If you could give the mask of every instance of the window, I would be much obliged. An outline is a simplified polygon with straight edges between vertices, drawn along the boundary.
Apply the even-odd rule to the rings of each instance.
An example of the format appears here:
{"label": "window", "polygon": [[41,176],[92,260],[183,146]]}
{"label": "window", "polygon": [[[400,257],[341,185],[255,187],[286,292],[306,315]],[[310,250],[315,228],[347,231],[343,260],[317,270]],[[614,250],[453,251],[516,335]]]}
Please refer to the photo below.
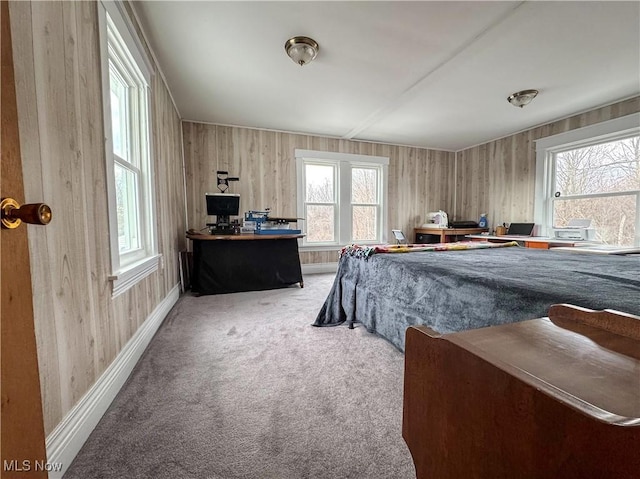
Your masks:
{"label": "window", "polygon": [[388,158],[305,150],[296,150],[298,185],[298,215],[305,219],[302,223],[305,235],[302,246],[318,250],[331,249],[351,243],[381,243],[386,229],[386,202]]}
{"label": "window", "polygon": [[596,239],[606,244],[625,246],[640,246],[640,113],[539,140],[537,145],[536,222],[543,226],[544,234],[551,234],[551,226],[566,226],[570,219],[591,219],[596,231]]}
{"label": "window", "polygon": [[143,50],[136,37],[120,2],[103,1],[100,10],[101,55],[103,79],[103,98],[105,125],[107,172],[107,186],[109,206],[109,221],[112,267],[113,295],[119,294],[153,271],[158,267],[159,256],[156,252],[155,227],[149,127],[149,103],[150,67]]}

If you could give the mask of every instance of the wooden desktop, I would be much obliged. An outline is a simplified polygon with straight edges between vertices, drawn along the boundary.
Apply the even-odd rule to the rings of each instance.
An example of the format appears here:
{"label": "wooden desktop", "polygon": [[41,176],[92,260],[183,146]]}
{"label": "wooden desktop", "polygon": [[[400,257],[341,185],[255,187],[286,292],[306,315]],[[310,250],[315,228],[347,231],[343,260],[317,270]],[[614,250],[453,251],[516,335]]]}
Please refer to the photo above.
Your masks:
{"label": "wooden desktop", "polygon": [[467,237],[473,241],[506,242],[517,241],[527,248],[548,249],[556,247],[573,247],[577,245],[583,245],[598,244],[596,243],[584,240],[566,240],[547,237],[508,235],[501,235],[501,236],[482,234],[471,234]]}

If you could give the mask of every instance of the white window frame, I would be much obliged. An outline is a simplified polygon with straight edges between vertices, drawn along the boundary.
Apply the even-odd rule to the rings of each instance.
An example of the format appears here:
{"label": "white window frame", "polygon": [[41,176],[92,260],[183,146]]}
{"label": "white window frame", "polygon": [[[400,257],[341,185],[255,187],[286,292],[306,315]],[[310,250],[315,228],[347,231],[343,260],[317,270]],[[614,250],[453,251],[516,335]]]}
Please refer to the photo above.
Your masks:
{"label": "white window frame", "polygon": [[[111,263],[111,273],[108,278],[112,283],[112,297],[119,295],[159,268],[162,256],[158,254],[155,206],[155,192],[150,126],[151,128],[151,97],[150,92],[152,65],[143,48],[123,4],[118,1],[102,0],[98,6],[102,76],[103,111],[105,136],[107,193],[108,197],[108,217]],[[133,168],[140,176],[138,187],[138,215],[140,230],[140,248],[134,251],[121,254],[118,237],[115,179],[115,164],[123,162],[114,154],[112,130],[109,61],[109,31],[107,25],[107,14],[131,57],[123,60],[137,70],[137,75],[144,97],[138,97],[139,103],[132,108],[132,118],[142,130],[132,142],[139,164]]]}
{"label": "white window frame", "polygon": [[[534,221],[539,228],[538,233],[542,236],[548,236],[552,234],[553,203],[552,198],[555,191],[555,155],[560,152],[585,147],[591,145],[619,140],[640,134],[640,113],[633,114],[536,140],[536,170],[534,216]],[[640,194],[633,192],[620,192],[586,195],[585,197],[609,196],[636,194],[636,220],[635,243],[640,245]],[[580,199],[583,195],[579,195],[571,198]]]}
{"label": "white window frame", "polygon": [[[378,183],[380,201],[378,223],[378,238],[374,241],[358,241],[359,244],[373,244],[387,242],[388,201],[388,172],[389,158],[375,156],[297,149],[295,150],[297,181],[297,215],[301,218],[305,218],[305,164],[321,164],[334,165],[336,169],[335,191],[337,207],[334,224],[336,241],[332,242],[312,243],[308,241],[306,236],[302,239],[300,246],[301,250],[310,251],[332,251],[353,242],[351,238],[352,228],[351,174],[352,167],[374,168],[378,170]],[[302,220],[302,231],[306,234],[307,228],[306,222]]]}

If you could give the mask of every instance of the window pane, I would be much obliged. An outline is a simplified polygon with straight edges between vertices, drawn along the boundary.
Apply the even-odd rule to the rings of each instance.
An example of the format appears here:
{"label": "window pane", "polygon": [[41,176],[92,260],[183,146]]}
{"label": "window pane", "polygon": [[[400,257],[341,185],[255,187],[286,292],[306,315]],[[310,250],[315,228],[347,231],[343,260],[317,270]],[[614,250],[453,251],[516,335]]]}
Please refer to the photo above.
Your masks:
{"label": "window pane", "polygon": [[306,196],[305,201],[316,203],[333,203],[335,198],[334,191],[334,167],[329,165],[313,165],[307,164],[305,167],[305,175],[306,183],[305,188]]}
{"label": "window pane", "polygon": [[116,163],[115,168],[116,204],[117,211],[118,239],[120,253],[124,253],[130,251],[140,248],[139,220],[138,215],[138,175],[134,172]]}
{"label": "window pane", "polygon": [[377,206],[353,206],[352,221],[352,233],[354,241],[373,241],[377,240]]}
{"label": "window pane", "polygon": [[368,168],[352,168],[352,203],[377,203],[377,170]]}
{"label": "window pane", "polygon": [[640,136],[597,145],[595,145],[556,154],[556,190],[564,196],[569,195],[616,192],[640,189]]}
{"label": "window pane", "polygon": [[112,131],[113,145],[114,153],[126,161],[131,162],[129,151],[129,140],[128,136],[130,117],[129,118],[128,92],[128,88],[126,84],[110,62],[110,91],[111,109]]}
{"label": "window pane", "polygon": [[307,235],[306,240],[309,242],[330,242],[335,241],[334,218],[334,205],[307,205],[306,212],[306,217]]}
{"label": "window pane", "polygon": [[633,246],[634,242],[636,210],[636,195],[603,197],[575,200],[554,200],[554,226],[566,226],[569,220],[583,218],[592,220],[592,225],[596,230],[596,240],[602,241],[606,244],[625,246]]}

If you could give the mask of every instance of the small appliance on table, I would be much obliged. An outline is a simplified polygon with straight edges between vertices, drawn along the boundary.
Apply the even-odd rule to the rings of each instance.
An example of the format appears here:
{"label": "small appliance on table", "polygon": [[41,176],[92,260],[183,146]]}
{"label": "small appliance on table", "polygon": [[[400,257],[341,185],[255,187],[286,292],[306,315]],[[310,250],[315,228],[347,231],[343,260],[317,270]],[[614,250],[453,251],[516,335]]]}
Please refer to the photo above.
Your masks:
{"label": "small appliance on table", "polygon": [[422,228],[448,228],[448,217],[446,212],[440,210],[436,212],[430,212],[426,214],[425,222],[422,226]]}
{"label": "small appliance on table", "polygon": [[590,241],[595,239],[595,228],[591,227],[592,219],[571,219],[565,227],[553,227],[553,236],[555,239],[572,240],[581,240]]}
{"label": "small appliance on table", "polygon": [[291,228],[291,223],[296,223],[300,218],[293,218],[273,217],[269,216],[268,208],[266,211],[259,211],[251,210],[245,213],[245,218],[242,230],[243,233],[253,233],[259,235],[265,235],[269,234],[274,235],[290,234],[294,235],[301,234],[301,230],[296,228]]}

